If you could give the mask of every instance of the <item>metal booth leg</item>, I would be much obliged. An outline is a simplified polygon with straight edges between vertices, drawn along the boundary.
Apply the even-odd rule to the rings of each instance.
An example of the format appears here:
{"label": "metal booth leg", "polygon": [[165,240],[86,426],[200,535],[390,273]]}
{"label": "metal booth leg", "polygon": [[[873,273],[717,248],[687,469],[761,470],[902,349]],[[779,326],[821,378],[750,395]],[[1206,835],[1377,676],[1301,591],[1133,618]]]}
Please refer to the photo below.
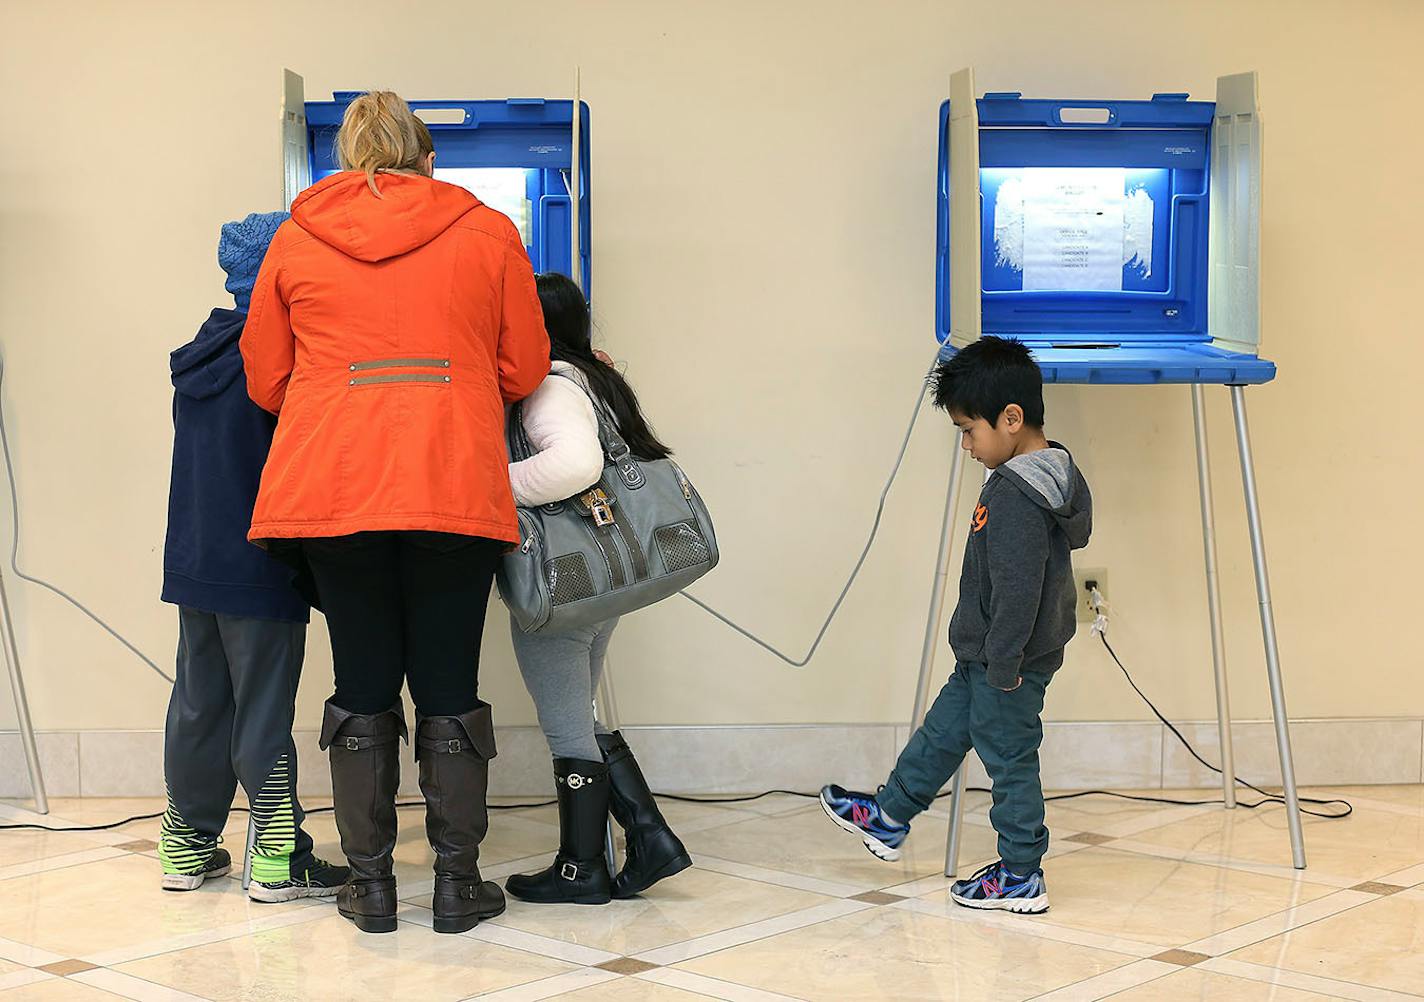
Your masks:
{"label": "metal booth leg", "polygon": [[[943,520],[931,597],[910,725],[911,734],[920,726],[926,713],[935,657],[941,643],[940,628],[943,618],[950,559],[953,546],[959,494],[963,478],[965,452],[956,440],[947,489]],[[952,877],[954,866],[949,860],[957,858],[958,840],[958,819],[960,815],[963,772],[962,768],[955,773],[952,790],[951,803],[952,818],[947,847],[946,875]]]}
{"label": "metal booth leg", "polygon": [[0,611],[3,615],[4,641],[4,655],[7,662],[14,701],[16,706],[23,748],[27,763],[33,799],[37,814],[49,814],[49,809],[35,736],[28,706],[8,598],[4,585],[3,575],[0,575]]}
{"label": "metal booth leg", "polygon": [[1271,699],[1281,770],[1294,867],[1298,869],[1306,868],[1303,833],[1281,673],[1257,491],[1243,387],[1237,385],[1230,388],[1252,551]]}
{"label": "metal booth leg", "polygon": [[943,616],[949,567],[957,515],[958,496],[963,478],[965,451],[956,444],[951,466],[935,572],[910,725],[911,732],[919,727],[927,710],[929,691],[935,658],[941,642],[940,625]]}
{"label": "metal booth leg", "polygon": [[[965,767],[962,763],[953,776],[950,812],[950,823],[947,838],[946,853],[945,876],[951,878],[957,875],[963,824],[963,796],[965,785]],[[984,475],[984,483],[988,481],[992,471],[985,468]]]}
{"label": "metal booth leg", "polygon": [[1191,388],[1201,512],[1210,633],[1216,691],[1223,796],[1226,809],[1233,809],[1237,806],[1234,762],[1234,753],[1227,676],[1225,666],[1213,500],[1203,386],[1194,383]]}
{"label": "metal booth leg", "polygon": [[[964,475],[965,452],[956,441],[947,490],[943,522],[930,604],[910,726],[912,733],[922,722],[927,709],[935,656],[942,642],[940,631],[947,591],[949,564],[953,546],[959,495]],[[957,861],[962,829],[964,776],[962,765],[953,776],[950,810],[951,817],[946,849],[945,876],[952,877],[957,873]]]}
{"label": "metal booth leg", "polygon": [[[595,698],[595,720],[599,720],[611,730],[618,730],[616,705],[611,674],[611,662],[606,656],[604,668]],[[613,820],[611,814],[606,820],[604,852],[610,876],[618,872]]]}
{"label": "metal booth leg", "polygon": [[243,857],[243,866],[241,884],[244,891],[248,889],[252,881],[253,855],[255,848],[257,833],[255,818],[250,812]]}
{"label": "metal booth leg", "polygon": [[947,840],[944,874],[947,878],[957,877],[963,822],[963,798],[965,783],[965,765],[960,766],[953,776],[950,812],[950,823]]}

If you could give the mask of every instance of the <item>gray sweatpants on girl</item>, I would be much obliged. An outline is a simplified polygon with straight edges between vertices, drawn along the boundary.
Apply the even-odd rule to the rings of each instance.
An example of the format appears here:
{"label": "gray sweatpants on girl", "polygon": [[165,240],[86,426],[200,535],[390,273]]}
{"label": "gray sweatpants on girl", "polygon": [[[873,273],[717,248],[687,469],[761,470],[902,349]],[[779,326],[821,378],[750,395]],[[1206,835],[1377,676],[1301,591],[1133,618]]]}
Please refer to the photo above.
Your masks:
{"label": "gray sweatpants on girl", "polygon": [[595,735],[610,732],[594,718],[593,700],[603,673],[610,639],[620,620],[616,618],[582,629],[548,634],[525,634],[511,621],[514,650],[526,687],[535,705],[538,718],[553,757],[598,762],[602,757]]}

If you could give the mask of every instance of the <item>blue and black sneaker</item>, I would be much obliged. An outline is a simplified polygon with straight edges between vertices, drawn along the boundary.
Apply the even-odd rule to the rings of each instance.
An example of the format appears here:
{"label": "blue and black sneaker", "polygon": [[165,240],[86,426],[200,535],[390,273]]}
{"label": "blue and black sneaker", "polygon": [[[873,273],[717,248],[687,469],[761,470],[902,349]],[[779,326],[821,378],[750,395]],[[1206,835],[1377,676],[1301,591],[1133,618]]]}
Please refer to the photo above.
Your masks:
{"label": "blue and black sneaker", "polygon": [[957,903],[966,907],[985,910],[1006,910],[1021,914],[1039,914],[1048,911],[1049,901],[1042,868],[1022,877],[1011,873],[1000,860],[985,867],[966,880],[955,882],[951,888],[951,897]]}
{"label": "blue and black sneaker", "polygon": [[887,861],[897,861],[901,855],[900,848],[909,832],[910,825],[891,825],[884,819],[874,795],[846,790],[833,783],[822,788],[819,799],[825,813],[841,828],[860,837],[868,850],[876,856]]}

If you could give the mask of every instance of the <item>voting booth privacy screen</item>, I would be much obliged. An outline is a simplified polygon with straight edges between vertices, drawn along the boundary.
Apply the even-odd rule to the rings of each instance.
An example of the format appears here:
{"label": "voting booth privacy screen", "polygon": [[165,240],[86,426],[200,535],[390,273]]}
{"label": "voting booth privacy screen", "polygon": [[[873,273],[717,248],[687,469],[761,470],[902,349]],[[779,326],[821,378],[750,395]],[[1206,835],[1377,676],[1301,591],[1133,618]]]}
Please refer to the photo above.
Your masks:
{"label": "voting booth privacy screen", "polygon": [[[1274,376],[1274,365],[1258,357],[1259,325],[1254,316],[1258,250],[1260,146],[1252,73],[1247,88],[1228,89],[1245,112],[1178,93],[1157,94],[1149,100],[1029,100],[1014,92],[972,93],[953,95],[940,107],[936,322],[938,339],[951,351],[983,333],[1014,337],[1031,346],[1049,382],[1265,382]],[[1213,309],[1239,299],[1249,293],[1247,310]],[[957,228],[950,224],[962,199],[970,210]],[[979,314],[962,323],[955,309]]]}
{"label": "voting booth privacy screen", "polygon": [[[578,134],[574,128],[574,101],[533,98],[514,98],[498,100],[412,100],[407,103],[430,130],[436,153],[435,178],[464,188],[515,222],[536,272],[559,272],[575,278],[587,295],[591,276],[587,235],[590,223],[589,112],[585,104],[578,102]],[[288,203],[301,189],[339,170],[334,141],[346,109],[362,91],[336,91],[330,101],[304,101],[301,77],[287,71],[283,124],[284,181]]]}

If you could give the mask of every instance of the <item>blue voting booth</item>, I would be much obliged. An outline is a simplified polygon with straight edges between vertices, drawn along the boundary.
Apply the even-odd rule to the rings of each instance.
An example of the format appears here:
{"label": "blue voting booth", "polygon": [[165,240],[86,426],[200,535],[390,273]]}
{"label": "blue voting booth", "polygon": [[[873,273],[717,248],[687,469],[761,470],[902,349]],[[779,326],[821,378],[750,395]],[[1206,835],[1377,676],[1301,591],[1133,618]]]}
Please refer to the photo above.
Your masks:
{"label": "blue voting booth", "polygon": [[[436,151],[435,178],[466,188],[487,204],[508,216],[517,225],[536,272],[554,271],[573,276],[588,294],[591,276],[588,240],[590,222],[589,109],[576,96],[572,99],[515,98],[496,100],[412,100],[409,106],[431,131]],[[333,142],[346,109],[361,91],[336,91],[328,101],[306,101],[301,77],[286,70],[282,121],[285,200],[287,207],[298,192],[338,170]]]}
{"label": "blue voting booth", "polygon": [[[1261,125],[1255,73],[1222,77],[1214,101],[1191,101],[1186,93],[1161,93],[1148,100],[1044,100],[1009,92],[977,93],[972,68],[953,75],[950,98],[939,110],[935,328],[943,359],[987,333],[1015,338],[1030,346],[1047,382],[1105,385],[1188,384],[1193,408],[1225,804],[1235,807],[1234,768],[1221,626],[1213,508],[1202,387],[1225,385],[1232,400],[1294,865],[1304,869],[1305,856],[1243,390],[1275,379],[1276,366],[1260,352]],[[955,449],[912,726],[923,720],[941,625],[964,453]],[[945,875],[957,872],[964,769],[956,777]]]}
{"label": "blue voting booth", "polygon": [[[514,98],[495,100],[411,100],[408,105],[430,130],[436,152],[435,179],[462,186],[515,222],[536,272],[557,272],[573,277],[588,298],[591,288],[589,107],[580,100],[577,72],[572,99]],[[284,69],[281,121],[283,207],[289,209],[294,198],[309,185],[337,171],[334,141],[347,107],[362,91],[336,91],[329,101],[306,101],[302,77]],[[600,696],[604,720],[613,721],[611,674],[605,670]],[[245,889],[250,882],[255,827],[249,824],[242,882]],[[617,870],[611,820],[604,845],[612,870]]]}

